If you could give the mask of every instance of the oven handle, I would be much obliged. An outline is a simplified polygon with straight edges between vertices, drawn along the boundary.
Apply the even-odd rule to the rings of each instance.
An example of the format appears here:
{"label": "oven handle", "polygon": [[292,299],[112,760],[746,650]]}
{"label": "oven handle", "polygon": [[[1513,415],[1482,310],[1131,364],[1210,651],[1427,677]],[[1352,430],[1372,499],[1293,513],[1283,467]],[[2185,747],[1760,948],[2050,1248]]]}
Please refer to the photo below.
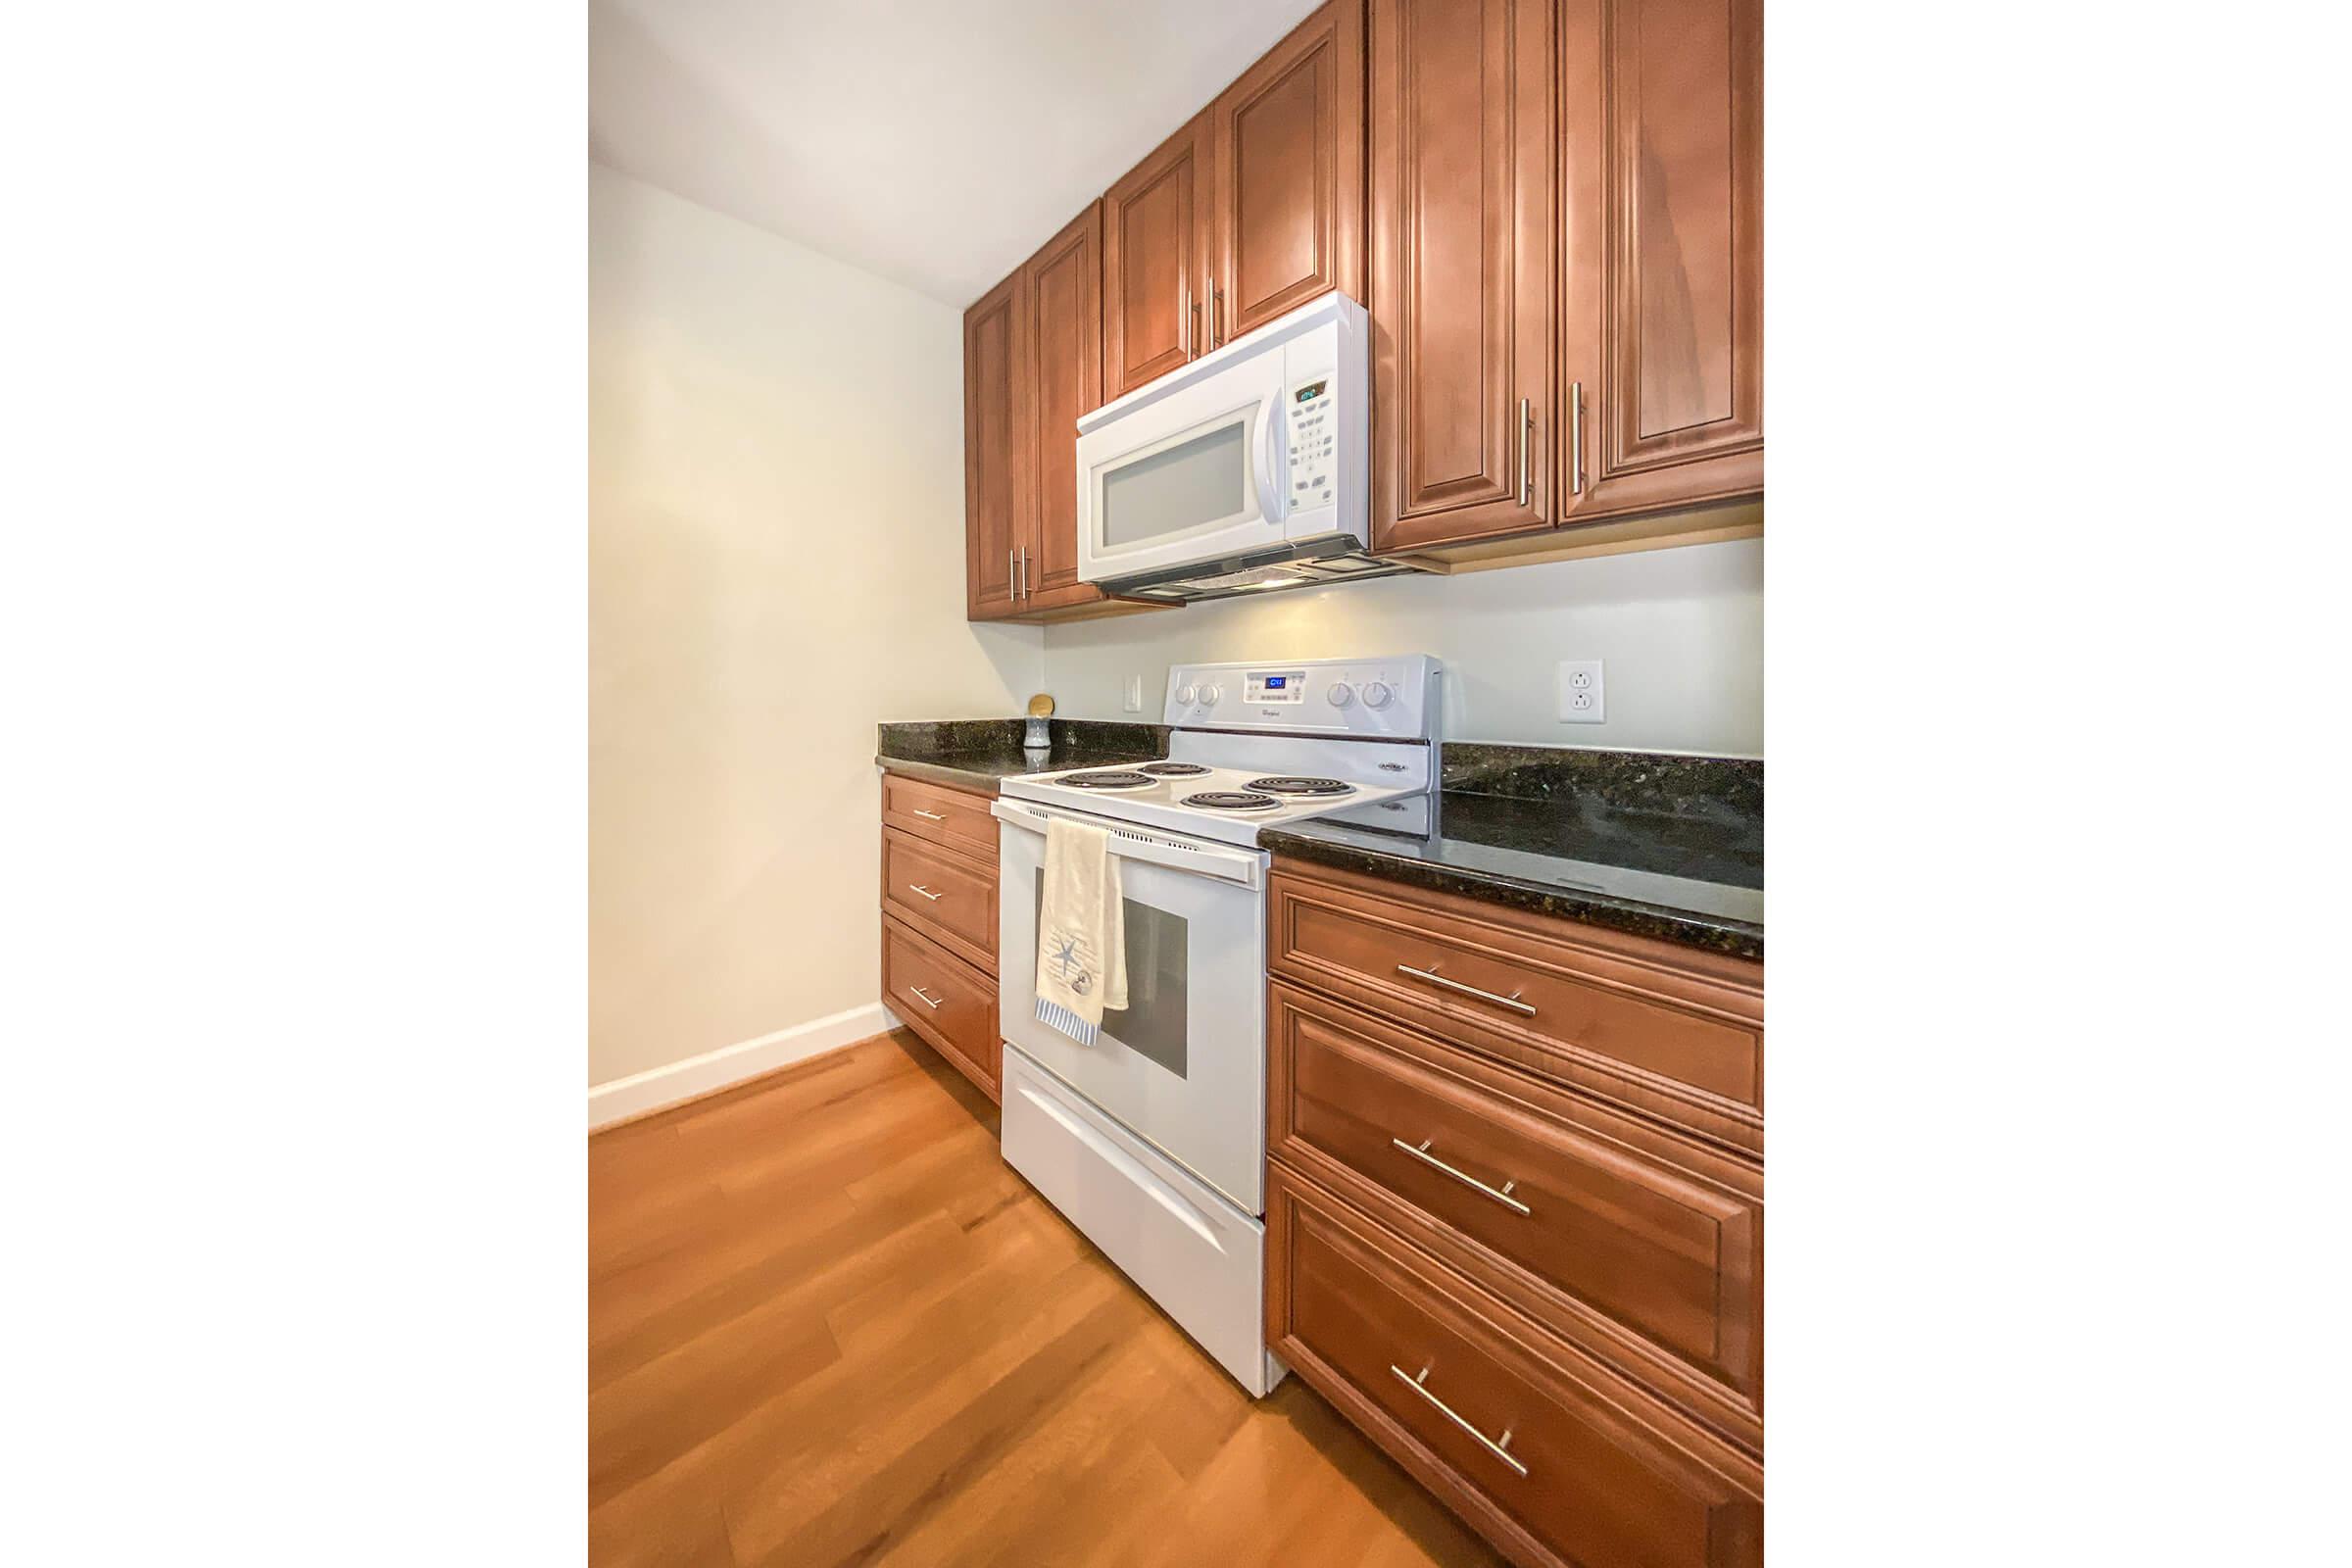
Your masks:
{"label": "oven handle", "polygon": [[[1252,852],[1180,844],[1137,829],[1106,823],[1099,824],[1111,829],[1110,852],[1118,857],[1163,866],[1177,871],[1213,877],[1247,887],[1257,887],[1260,878],[1261,857]],[[991,814],[1010,826],[1044,836],[1049,819],[1059,813],[1000,798],[990,804]]]}

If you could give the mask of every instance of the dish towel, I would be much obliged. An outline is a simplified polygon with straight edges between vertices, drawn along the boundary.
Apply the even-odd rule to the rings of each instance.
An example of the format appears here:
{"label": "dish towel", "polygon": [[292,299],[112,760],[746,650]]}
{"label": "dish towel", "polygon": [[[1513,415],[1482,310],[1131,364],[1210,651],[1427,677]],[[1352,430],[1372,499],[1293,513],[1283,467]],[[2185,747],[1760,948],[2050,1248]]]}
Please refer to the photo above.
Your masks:
{"label": "dish towel", "polygon": [[1084,1045],[1096,1044],[1104,1011],[1124,1009],[1128,1002],[1121,888],[1117,858],[1110,854],[1109,830],[1054,816],[1048,822],[1036,984],[1036,1018]]}

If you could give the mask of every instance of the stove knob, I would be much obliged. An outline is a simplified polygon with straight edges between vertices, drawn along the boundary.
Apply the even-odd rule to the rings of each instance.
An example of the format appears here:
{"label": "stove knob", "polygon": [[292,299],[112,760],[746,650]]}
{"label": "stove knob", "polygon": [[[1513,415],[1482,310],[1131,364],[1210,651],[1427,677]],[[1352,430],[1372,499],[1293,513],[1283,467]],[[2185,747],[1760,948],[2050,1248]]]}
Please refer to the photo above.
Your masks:
{"label": "stove knob", "polygon": [[1213,706],[1221,700],[1222,693],[1220,687],[1212,684],[1200,688],[1199,699],[1202,705]]}
{"label": "stove knob", "polygon": [[1386,708],[1393,699],[1392,689],[1386,683],[1378,681],[1366,682],[1362,690],[1364,701],[1367,707],[1374,710]]}
{"label": "stove knob", "polygon": [[1197,692],[1195,687],[1191,685],[1185,685],[1178,688],[1175,694],[1176,702],[1181,706],[1192,706],[1196,700]]}
{"label": "stove knob", "polygon": [[1327,699],[1330,705],[1336,709],[1345,709],[1354,700],[1354,690],[1345,682],[1335,682],[1328,688]]}

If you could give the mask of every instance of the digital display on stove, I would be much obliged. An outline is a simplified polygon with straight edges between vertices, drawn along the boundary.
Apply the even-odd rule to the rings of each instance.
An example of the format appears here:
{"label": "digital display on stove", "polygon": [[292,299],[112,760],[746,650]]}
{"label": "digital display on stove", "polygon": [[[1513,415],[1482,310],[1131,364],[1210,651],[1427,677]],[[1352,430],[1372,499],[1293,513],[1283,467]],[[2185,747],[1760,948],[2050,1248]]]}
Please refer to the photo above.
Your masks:
{"label": "digital display on stove", "polygon": [[1295,704],[1302,701],[1305,675],[1303,670],[1249,672],[1245,677],[1244,700],[1251,704]]}

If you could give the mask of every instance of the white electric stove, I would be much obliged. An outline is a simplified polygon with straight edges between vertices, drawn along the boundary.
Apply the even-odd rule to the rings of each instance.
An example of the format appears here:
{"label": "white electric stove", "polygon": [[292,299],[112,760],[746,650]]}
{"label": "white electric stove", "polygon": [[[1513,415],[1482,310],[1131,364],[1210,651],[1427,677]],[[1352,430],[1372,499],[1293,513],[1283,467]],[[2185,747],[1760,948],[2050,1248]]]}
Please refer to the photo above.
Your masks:
{"label": "white electric stove", "polygon": [[[1427,655],[1383,658],[1180,665],[1170,671],[1164,713],[1172,731],[1167,758],[1004,779],[993,810],[1001,823],[999,941],[1004,1155],[1254,1395],[1268,1392],[1285,1372],[1262,1343],[1265,992],[1264,827],[1371,803],[1424,799],[1440,780],[1439,667]],[[1095,1045],[1083,1045],[1036,1018],[1034,983],[1046,823],[1057,815],[1107,827],[1120,869],[1130,1005],[1106,1015]]]}

